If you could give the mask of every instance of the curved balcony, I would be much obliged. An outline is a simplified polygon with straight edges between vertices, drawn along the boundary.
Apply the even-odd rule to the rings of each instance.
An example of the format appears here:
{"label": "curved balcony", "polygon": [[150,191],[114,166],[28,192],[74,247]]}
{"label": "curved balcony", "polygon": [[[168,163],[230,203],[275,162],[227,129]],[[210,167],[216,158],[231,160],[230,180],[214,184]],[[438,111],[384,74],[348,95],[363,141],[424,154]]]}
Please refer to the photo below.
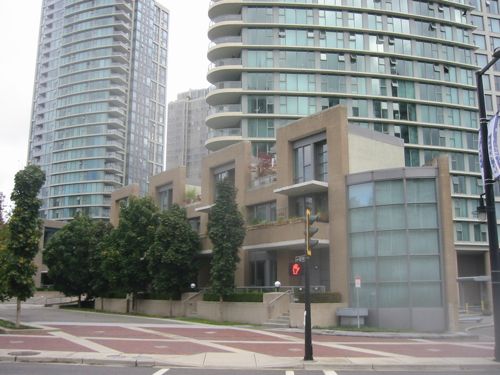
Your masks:
{"label": "curved balcony", "polygon": [[207,140],[205,143],[205,147],[210,151],[216,151],[230,145],[238,142],[242,140],[241,132],[241,128],[227,128],[229,129],[211,130],[209,131]]}
{"label": "curved balcony", "polygon": [[238,81],[241,79],[241,75],[243,70],[241,63],[241,59],[224,59],[227,60],[239,60],[239,65],[227,65],[215,67],[209,67],[209,70],[207,74],[207,80],[211,83],[215,85],[219,82],[226,81]]}
{"label": "curved balcony", "polygon": [[208,59],[211,61],[215,61],[223,59],[233,58],[241,55],[242,45],[243,47],[241,36],[232,36],[224,38],[219,38],[209,43],[209,48],[207,54]]}
{"label": "curved balcony", "polygon": [[212,0],[208,11],[208,15],[210,19],[215,19],[222,16],[226,15],[237,14],[241,14],[241,10],[243,5],[243,1],[220,1]]}
{"label": "curved balcony", "polygon": [[240,127],[239,126],[242,115],[242,110],[240,104],[229,104],[227,105],[223,105],[212,107],[206,120],[206,124],[209,128],[214,129],[220,129]]}
{"label": "curved balcony", "polygon": [[209,27],[208,34],[208,39],[213,40],[229,35],[241,35],[241,31],[243,27],[243,23],[242,20],[241,15],[228,15],[226,16],[219,17],[219,19],[227,17],[228,18],[236,18],[234,19],[229,19],[222,21],[218,21]]}
{"label": "curved balcony", "polygon": [[241,102],[242,89],[241,88],[241,81],[224,81],[218,83],[210,89],[210,91],[206,97],[206,101],[209,105],[213,106],[225,104],[236,104]]}

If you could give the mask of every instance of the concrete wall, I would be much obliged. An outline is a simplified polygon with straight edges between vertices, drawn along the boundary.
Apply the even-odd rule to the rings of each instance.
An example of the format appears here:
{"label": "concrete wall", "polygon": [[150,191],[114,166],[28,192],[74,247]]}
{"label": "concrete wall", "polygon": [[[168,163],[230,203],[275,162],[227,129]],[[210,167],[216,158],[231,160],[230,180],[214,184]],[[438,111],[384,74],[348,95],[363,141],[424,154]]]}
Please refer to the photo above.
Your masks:
{"label": "concrete wall", "polygon": [[[347,307],[347,303],[315,303],[311,305],[311,323],[312,327],[319,327],[323,328],[330,327],[334,327],[338,325],[338,321],[336,313],[337,309]],[[296,328],[304,328],[304,315],[305,307],[303,303],[292,303],[290,306],[290,326]]]}

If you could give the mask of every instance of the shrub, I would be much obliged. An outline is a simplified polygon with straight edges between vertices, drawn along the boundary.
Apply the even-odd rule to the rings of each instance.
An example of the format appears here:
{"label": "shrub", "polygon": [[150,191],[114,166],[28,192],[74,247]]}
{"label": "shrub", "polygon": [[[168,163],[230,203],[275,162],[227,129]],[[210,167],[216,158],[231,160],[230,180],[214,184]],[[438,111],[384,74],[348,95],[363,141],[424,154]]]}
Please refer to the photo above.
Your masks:
{"label": "shrub", "polygon": [[[235,293],[224,297],[224,302],[263,302],[263,293],[257,292],[249,292],[247,293]],[[212,293],[206,293],[202,296],[204,301],[219,301],[219,295]]]}
{"label": "shrub", "polygon": [[[341,294],[338,292],[327,292],[325,293],[311,293],[311,303],[337,303],[341,302]],[[301,292],[299,293],[295,293],[294,295],[296,302],[303,303],[304,303],[304,294],[305,293]]]}

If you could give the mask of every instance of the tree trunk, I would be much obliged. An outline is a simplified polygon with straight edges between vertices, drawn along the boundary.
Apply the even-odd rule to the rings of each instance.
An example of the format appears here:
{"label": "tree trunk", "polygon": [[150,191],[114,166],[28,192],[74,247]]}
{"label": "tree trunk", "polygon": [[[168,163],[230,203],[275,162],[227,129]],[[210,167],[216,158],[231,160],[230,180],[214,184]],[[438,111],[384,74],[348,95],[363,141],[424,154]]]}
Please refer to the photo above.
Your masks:
{"label": "tree trunk", "polygon": [[78,295],[78,308],[81,308],[81,295],[82,294]]}
{"label": "tree trunk", "polygon": [[16,328],[20,328],[20,324],[21,306],[21,301],[18,297],[17,299],[16,306],[16,321],[15,326]]}

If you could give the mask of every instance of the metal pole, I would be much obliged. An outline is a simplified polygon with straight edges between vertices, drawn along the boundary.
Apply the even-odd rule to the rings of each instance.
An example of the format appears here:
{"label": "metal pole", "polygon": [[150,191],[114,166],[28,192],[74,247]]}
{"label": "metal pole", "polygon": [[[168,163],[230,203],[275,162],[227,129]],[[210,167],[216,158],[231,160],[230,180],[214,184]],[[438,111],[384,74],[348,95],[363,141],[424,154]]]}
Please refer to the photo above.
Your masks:
{"label": "metal pole", "polygon": [[357,328],[360,329],[360,320],[359,303],[359,289],[360,288],[356,287],[356,302],[357,320]]}
{"label": "metal pole", "polygon": [[476,72],[476,77],[480,123],[480,134],[482,145],[482,151],[485,200],[487,219],[489,250],[491,273],[493,312],[495,341],[494,354],[495,361],[500,362],[500,275],[499,262],[497,221],[496,217],[494,192],[492,174],[488,151],[488,134],[486,113],[483,82],[482,77],[486,70],[485,69],[493,65],[500,57],[495,54],[493,60],[484,68],[480,71]]}
{"label": "metal pole", "polygon": [[304,360],[313,360],[312,336],[311,333],[311,314],[310,291],[310,264],[309,258],[306,254],[304,264],[305,268],[304,281],[305,289],[304,293],[305,313],[305,326],[304,339],[305,341]]}

